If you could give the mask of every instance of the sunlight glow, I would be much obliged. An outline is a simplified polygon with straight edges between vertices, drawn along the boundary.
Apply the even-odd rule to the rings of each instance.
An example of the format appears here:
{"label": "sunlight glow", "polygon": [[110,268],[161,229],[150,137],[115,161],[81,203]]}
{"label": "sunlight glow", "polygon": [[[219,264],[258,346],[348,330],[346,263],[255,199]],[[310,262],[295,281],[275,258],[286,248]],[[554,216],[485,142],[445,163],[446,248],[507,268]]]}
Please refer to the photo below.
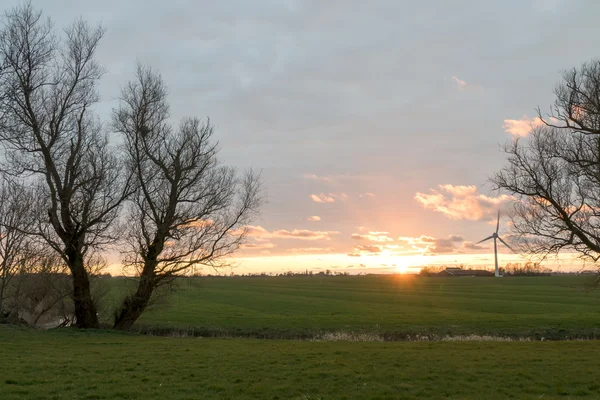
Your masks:
{"label": "sunlight glow", "polygon": [[[233,273],[237,275],[263,273],[272,274],[310,271],[314,273],[329,270],[333,273],[366,274],[370,273],[379,274],[418,274],[422,267],[429,266],[433,267],[462,265],[466,267],[493,269],[493,253],[479,254],[449,254],[443,255],[401,254],[386,250],[378,254],[366,254],[359,257],[353,257],[346,254],[312,254],[290,255],[269,255],[253,257],[237,257],[232,259],[232,266],[218,270],[203,267],[202,274],[216,274],[229,275]],[[582,268],[582,262],[576,259],[574,254],[564,254],[557,260],[544,260],[543,265],[555,271],[576,271]],[[524,263],[530,260],[518,254],[500,253],[499,257],[501,266],[511,263]],[[119,262],[112,262],[106,271],[114,275],[124,274]]]}

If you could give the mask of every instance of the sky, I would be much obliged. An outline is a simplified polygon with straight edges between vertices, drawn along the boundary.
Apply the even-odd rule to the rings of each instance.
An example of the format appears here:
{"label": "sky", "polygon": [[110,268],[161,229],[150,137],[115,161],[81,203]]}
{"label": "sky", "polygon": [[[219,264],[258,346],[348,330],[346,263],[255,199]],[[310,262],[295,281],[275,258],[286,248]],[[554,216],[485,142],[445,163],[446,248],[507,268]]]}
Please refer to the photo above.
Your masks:
{"label": "sky", "polygon": [[[173,119],[189,116],[211,117],[223,162],[241,169],[252,168],[261,172],[268,200],[250,229],[250,241],[235,257],[235,273],[330,269],[357,272],[415,272],[421,265],[462,264],[493,267],[493,250],[489,242],[479,245],[473,243],[493,233],[497,211],[509,207],[510,197],[494,191],[488,179],[506,163],[500,146],[515,137],[526,136],[537,122],[535,108],[549,109],[553,101],[553,90],[563,72],[598,56],[600,2],[593,0],[507,0],[500,2],[428,0],[424,1],[375,0],[370,2],[350,0],[159,1],[143,0],[35,0],[31,3],[51,18],[59,29],[80,16],[92,24],[101,23],[107,30],[96,55],[107,71],[100,86],[99,114],[107,120],[122,88],[132,78],[136,60],[159,70],[169,88]],[[523,259],[500,246],[500,264]],[[1,9],[9,9],[21,2],[3,0]],[[510,233],[504,220],[500,227],[500,235]],[[567,268],[578,264],[569,259],[558,267]]]}

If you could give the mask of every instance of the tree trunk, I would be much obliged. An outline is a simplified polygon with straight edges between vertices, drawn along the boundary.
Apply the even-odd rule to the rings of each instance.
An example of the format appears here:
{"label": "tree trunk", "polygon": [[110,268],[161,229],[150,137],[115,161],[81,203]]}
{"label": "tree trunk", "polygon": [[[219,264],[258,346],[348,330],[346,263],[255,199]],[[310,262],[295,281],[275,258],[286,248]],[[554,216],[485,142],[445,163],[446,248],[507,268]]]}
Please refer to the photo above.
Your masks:
{"label": "tree trunk", "polygon": [[141,315],[147,306],[154,290],[154,285],[152,281],[152,277],[142,274],[137,290],[134,294],[125,298],[121,306],[120,310],[116,316],[113,328],[120,330],[127,330],[131,328],[135,322]]}
{"label": "tree trunk", "polygon": [[4,311],[3,309],[3,305],[5,286],[6,280],[3,276],[2,278],[1,276],[0,281],[0,319],[2,319]]}
{"label": "tree trunk", "polygon": [[91,294],[89,277],[84,267],[83,256],[78,252],[69,258],[69,268],[71,271],[73,279],[73,297],[76,322],[76,327],[83,329],[87,329],[91,328],[95,329],[99,329],[99,322],[95,304],[92,299]]}

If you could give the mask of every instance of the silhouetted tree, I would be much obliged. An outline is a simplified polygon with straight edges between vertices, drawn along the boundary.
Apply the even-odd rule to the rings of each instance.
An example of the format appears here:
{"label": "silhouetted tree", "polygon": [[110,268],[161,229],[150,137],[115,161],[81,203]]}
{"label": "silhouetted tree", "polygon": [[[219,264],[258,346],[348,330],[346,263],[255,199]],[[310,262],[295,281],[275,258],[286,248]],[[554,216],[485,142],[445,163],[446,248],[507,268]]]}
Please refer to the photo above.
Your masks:
{"label": "silhouetted tree", "polygon": [[178,127],[171,127],[165,87],[161,77],[146,67],[138,66],[135,79],[122,90],[121,104],[114,114],[114,129],[122,134],[128,156],[128,167],[134,176],[137,189],[128,205],[129,228],[125,233],[124,265],[131,267],[139,278],[136,291],[125,299],[116,314],[114,328],[127,329],[140,317],[156,288],[169,282],[176,276],[189,273],[193,267],[205,265],[215,267],[222,265],[225,257],[235,251],[244,240],[246,233],[244,227],[256,213],[261,202],[259,178],[252,171],[238,178],[234,169],[222,165],[217,158],[217,146],[212,142],[213,128],[209,121],[202,122],[194,118],[184,119]]}
{"label": "silhouetted tree", "polygon": [[556,100],[550,115],[543,115],[538,111],[540,117],[546,124],[533,130],[528,137],[516,139],[505,146],[509,164],[493,177],[492,181],[498,189],[514,196],[516,200],[512,217],[512,228],[521,250],[529,253],[546,255],[564,250],[574,250],[586,258],[596,261],[600,258],[600,61],[592,61],[563,74],[563,81],[555,88]]}
{"label": "silhouetted tree", "polygon": [[27,3],[6,13],[0,35],[0,64],[3,68],[0,77],[0,139],[5,147],[5,169],[16,175],[26,176],[37,189],[39,207],[36,234],[42,237],[62,257],[72,276],[74,309],[78,328],[99,327],[96,307],[91,297],[89,277],[85,265],[86,254],[116,239],[110,229],[128,192],[128,181],[120,174],[121,166],[93,110],[98,98],[96,85],[105,70],[95,61],[95,51],[105,31],[100,27],[93,28],[80,19],[66,29],[63,38],[55,35],[50,21],[43,20],[40,13]]}
{"label": "silhouetted tree", "polygon": [[552,274],[552,270],[548,268],[544,268],[540,263],[532,262],[527,262],[523,264],[521,263],[507,263],[503,269],[503,274],[509,276],[548,276]]}
{"label": "silhouetted tree", "polygon": [[34,204],[33,193],[17,182],[1,176],[0,181],[0,313],[5,312],[4,302],[13,279],[18,275],[35,255],[34,249],[30,237],[27,233],[34,225]]}

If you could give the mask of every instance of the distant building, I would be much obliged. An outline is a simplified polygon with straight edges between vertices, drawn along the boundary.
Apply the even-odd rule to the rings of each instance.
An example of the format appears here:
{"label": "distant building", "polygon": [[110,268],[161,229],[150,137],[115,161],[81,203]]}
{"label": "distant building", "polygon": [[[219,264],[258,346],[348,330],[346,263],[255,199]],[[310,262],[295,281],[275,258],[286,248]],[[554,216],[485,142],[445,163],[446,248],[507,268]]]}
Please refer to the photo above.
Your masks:
{"label": "distant building", "polygon": [[437,274],[437,276],[444,277],[493,277],[494,275],[493,271],[482,270],[468,269],[464,269],[456,267],[450,267],[443,270]]}

